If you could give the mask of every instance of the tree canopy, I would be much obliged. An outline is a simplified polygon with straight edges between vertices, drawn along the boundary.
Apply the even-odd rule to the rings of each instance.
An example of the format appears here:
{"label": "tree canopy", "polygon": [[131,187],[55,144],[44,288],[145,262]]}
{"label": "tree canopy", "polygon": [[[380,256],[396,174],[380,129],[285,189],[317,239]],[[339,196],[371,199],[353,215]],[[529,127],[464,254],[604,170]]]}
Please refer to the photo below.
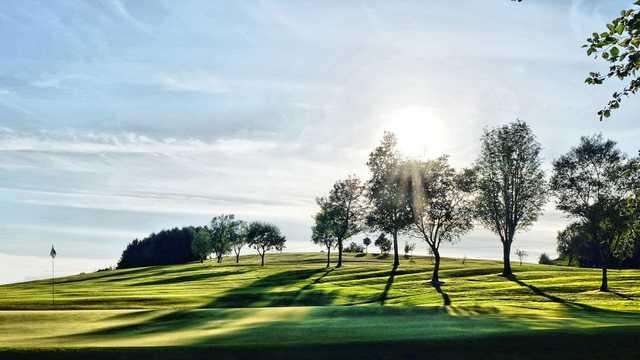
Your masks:
{"label": "tree canopy", "polygon": [[485,131],[481,139],[481,148],[480,155],[475,165],[477,195],[475,203],[475,218],[488,229],[498,235],[503,247],[503,275],[511,277],[510,253],[515,234],[530,227],[538,218],[546,201],[546,183],[540,157],[541,147],[529,126],[523,121],[516,122]]}
{"label": "tree canopy", "polygon": [[423,239],[433,252],[435,260],[434,269],[432,273],[432,282],[435,286],[440,284],[439,277],[440,256],[439,249],[442,242],[452,242],[473,228],[473,211],[470,194],[472,181],[465,172],[457,173],[449,164],[446,156],[432,161],[411,161],[406,164],[409,177],[409,193],[411,200],[411,208],[413,219],[411,230],[414,235]]}
{"label": "tree canopy", "polygon": [[595,32],[588,38],[583,46],[586,50],[588,56],[603,60],[609,64],[608,72],[604,75],[597,71],[591,72],[584,82],[591,85],[602,85],[606,79],[615,78],[626,83],[621,89],[614,92],[608,103],[597,112],[600,120],[610,117],[611,111],[619,108],[624,97],[634,94],[640,89],[640,79],[637,73],[640,68],[640,10],[636,7],[640,5],[640,0],[636,0],[633,8],[622,10],[619,16],[606,25],[606,30],[601,32]]}
{"label": "tree canopy", "polygon": [[371,152],[367,163],[372,177],[368,180],[368,195],[371,207],[367,219],[367,224],[371,229],[391,234],[393,238],[394,259],[393,268],[399,267],[398,242],[398,235],[405,230],[412,222],[412,216],[409,197],[406,191],[406,183],[407,177],[402,172],[400,155],[397,150],[397,140],[394,134],[386,131],[380,144]]}
{"label": "tree canopy", "polygon": [[278,250],[283,248],[286,241],[286,237],[282,236],[280,230],[276,225],[262,222],[253,222],[249,224],[247,232],[247,243],[258,252],[261,258],[261,266],[264,266],[264,260],[266,253],[271,250]]}
{"label": "tree canopy", "polygon": [[629,164],[613,140],[605,140],[600,134],[589,137],[582,137],[579,145],[572,148],[568,153],[553,161],[554,173],[551,180],[551,187],[557,200],[557,208],[581,222],[574,229],[585,244],[580,244],[582,248],[595,248],[597,252],[592,261],[602,268],[602,276],[601,291],[608,291],[607,270],[614,258],[629,257],[632,253],[633,239],[630,232],[634,223],[628,209],[628,200],[634,195],[628,181]]}

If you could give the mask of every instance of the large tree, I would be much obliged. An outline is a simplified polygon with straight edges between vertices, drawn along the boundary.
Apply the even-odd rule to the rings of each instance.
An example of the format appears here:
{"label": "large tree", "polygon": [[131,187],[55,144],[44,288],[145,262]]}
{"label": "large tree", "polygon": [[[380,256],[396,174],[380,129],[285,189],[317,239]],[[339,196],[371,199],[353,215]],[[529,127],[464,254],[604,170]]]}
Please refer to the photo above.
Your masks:
{"label": "large tree", "polygon": [[331,210],[326,208],[322,208],[315,216],[314,219],[315,223],[312,228],[312,243],[325,247],[327,254],[327,269],[330,265],[331,248],[335,247],[337,241],[335,235],[336,231],[334,229],[335,224],[333,220],[334,217],[329,214]]}
{"label": "large tree", "polygon": [[412,215],[409,197],[406,191],[406,177],[402,173],[400,156],[396,148],[397,141],[393,133],[385,132],[381,144],[370,153],[367,164],[371,173],[371,177],[368,182],[368,195],[371,207],[367,219],[367,225],[374,230],[384,232],[392,235],[393,239],[394,258],[393,267],[399,267],[398,235],[409,227],[412,222]]}
{"label": "large tree", "polygon": [[603,75],[599,72],[591,72],[584,82],[591,85],[602,85],[607,78],[614,78],[626,83],[620,90],[614,92],[608,104],[598,111],[600,119],[607,118],[611,115],[611,111],[619,108],[623,98],[636,93],[640,88],[640,78],[638,74],[640,67],[640,9],[636,7],[640,5],[640,0],[634,2],[635,7],[621,11],[620,15],[606,25],[606,30],[600,33],[594,32],[585,45],[587,55],[602,59],[610,65],[607,74]]}
{"label": "large tree", "polygon": [[630,177],[626,175],[629,168],[624,156],[613,140],[605,140],[600,134],[589,137],[582,137],[579,145],[573,148],[568,153],[553,161],[554,173],[551,180],[551,187],[557,199],[557,208],[567,213],[581,222],[580,228],[584,241],[589,241],[596,245],[598,252],[594,262],[602,268],[601,291],[608,291],[607,270],[613,260],[628,255],[632,248],[632,237],[630,233],[632,222],[628,212],[627,201],[632,195],[632,188],[626,180]]}
{"label": "large tree", "polygon": [[317,202],[326,217],[326,221],[331,223],[330,229],[335,237],[338,250],[338,262],[336,267],[341,267],[342,263],[343,243],[352,236],[361,231],[365,214],[365,205],[363,200],[364,196],[365,187],[358,178],[353,175],[347,178],[336,182],[327,197],[318,198]]}
{"label": "large tree", "polygon": [[261,258],[261,266],[264,266],[264,260],[266,252],[270,250],[283,248],[286,241],[285,237],[281,235],[279,228],[275,225],[261,222],[253,222],[249,224],[247,232],[247,243],[257,251]]}
{"label": "large tree", "polygon": [[239,221],[235,220],[235,216],[232,214],[226,214],[213,217],[210,223],[210,228],[212,249],[215,254],[218,263],[222,262],[224,256],[232,251],[232,241],[237,235],[239,227]]}
{"label": "large tree", "polygon": [[537,220],[546,201],[546,183],[540,157],[541,147],[529,126],[522,120],[510,124],[486,130],[481,139],[481,148],[479,157],[475,165],[477,195],[475,201],[475,215],[478,221],[488,229],[498,235],[503,247],[503,276],[513,276],[510,261],[511,247],[516,233],[527,229]]}
{"label": "large tree", "polygon": [[411,208],[413,217],[412,232],[426,242],[434,255],[434,267],[431,280],[433,285],[439,286],[440,245],[443,241],[448,242],[454,241],[473,228],[473,210],[470,195],[472,179],[464,172],[457,173],[449,164],[446,156],[432,161],[411,161],[407,163],[409,178],[409,191],[411,198]]}

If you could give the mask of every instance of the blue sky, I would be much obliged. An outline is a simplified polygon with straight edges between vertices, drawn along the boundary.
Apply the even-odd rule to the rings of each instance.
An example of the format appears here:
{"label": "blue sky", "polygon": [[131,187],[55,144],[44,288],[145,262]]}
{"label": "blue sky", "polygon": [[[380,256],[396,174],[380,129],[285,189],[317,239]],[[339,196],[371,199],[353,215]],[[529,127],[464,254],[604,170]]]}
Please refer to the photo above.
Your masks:
{"label": "blue sky", "polygon": [[[324,194],[335,180],[352,173],[366,177],[365,159],[385,129],[395,131],[407,156],[435,157],[448,152],[456,166],[467,166],[475,159],[481,129],[521,118],[531,124],[544,147],[545,166],[585,135],[599,132],[618,141],[625,151],[634,155],[638,151],[637,99],[630,98],[612,120],[600,124],[593,114],[619,83],[592,89],[582,83],[588,72],[603,66],[586,57],[580,46],[588,35],[633,2],[616,0],[528,0],[519,4],[504,0],[448,1],[334,1],[312,2],[290,1],[6,1],[0,2],[0,193],[0,283],[47,275],[50,243],[56,243],[60,273],[88,271],[116,262],[127,241],[166,227],[204,224],[214,215],[230,211],[247,220],[259,219],[277,222],[288,237],[290,250],[310,250],[309,233],[315,197]],[[541,251],[555,252],[555,234],[566,221],[550,206],[543,219],[513,245],[530,251],[532,261]],[[498,240],[480,229],[444,251],[446,256],[499,257]]]}

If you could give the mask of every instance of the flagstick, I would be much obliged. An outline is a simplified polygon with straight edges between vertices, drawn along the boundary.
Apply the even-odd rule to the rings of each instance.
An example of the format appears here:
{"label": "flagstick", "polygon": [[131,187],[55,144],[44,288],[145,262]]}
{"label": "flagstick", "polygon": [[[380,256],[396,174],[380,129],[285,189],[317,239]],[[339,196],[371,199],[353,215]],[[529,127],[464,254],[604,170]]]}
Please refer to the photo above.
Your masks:
{"label": "flagstick", "polygon": [[55,305],[55,285],[54,268],[54,257],[52,257],[52,305]]}

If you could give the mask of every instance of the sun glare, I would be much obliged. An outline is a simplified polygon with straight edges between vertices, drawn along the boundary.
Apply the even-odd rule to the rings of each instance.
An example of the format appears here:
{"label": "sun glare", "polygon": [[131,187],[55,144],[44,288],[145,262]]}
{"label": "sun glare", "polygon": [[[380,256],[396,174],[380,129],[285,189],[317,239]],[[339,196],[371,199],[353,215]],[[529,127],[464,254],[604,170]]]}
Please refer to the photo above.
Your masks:
{"label": "sun glare", "polygon": [[391,131],[397,136],[398,142],[398,148],[403,155],[420,158],[428,157],[429,158],[437,157],[446,153],[448,145],[448,136],[446,128],[442,121],[431,108],[422,106],[410,106],[393,111],[389,114],[384,130]]}

